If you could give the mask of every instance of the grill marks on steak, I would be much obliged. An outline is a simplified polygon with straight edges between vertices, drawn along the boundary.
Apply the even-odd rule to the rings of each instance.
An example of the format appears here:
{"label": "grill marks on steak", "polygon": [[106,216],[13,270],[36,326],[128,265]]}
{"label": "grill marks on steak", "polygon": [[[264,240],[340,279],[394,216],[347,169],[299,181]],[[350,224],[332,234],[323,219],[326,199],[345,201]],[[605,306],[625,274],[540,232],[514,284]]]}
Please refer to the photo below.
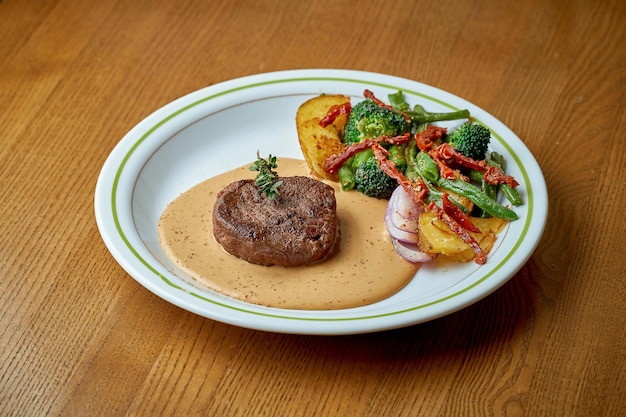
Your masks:
{"label": "grill marks on steak", "polygon": [[307,265],[327,258],[333,251],[340,238],[339,223],[336,211],[336,201],[333,187],[305,176],[282,177],[283,183],[279,188],[280,196],[272,200],[259,191],[252,180],[240,180],[227,185],[218,193],[213,212],[213,229],[215,238],[228,253],[252,263],[267,266],[274,265],[289,267]]}

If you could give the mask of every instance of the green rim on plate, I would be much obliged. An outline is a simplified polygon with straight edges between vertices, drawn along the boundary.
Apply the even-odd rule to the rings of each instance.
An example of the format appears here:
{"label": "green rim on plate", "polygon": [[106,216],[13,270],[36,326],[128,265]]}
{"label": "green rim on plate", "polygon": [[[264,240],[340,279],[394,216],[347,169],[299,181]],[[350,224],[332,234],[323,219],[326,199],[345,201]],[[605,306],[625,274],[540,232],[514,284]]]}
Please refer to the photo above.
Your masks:
{"label": "green rim on plate", "polygon": [[[413,91],[390,84],[347,77],[295,77],[275,79],[249,83],[207,95],[163,117],[135,141],[123,157],[115,173],[110,197],[111,211],[116,230],[126,247],[141,264],[171,288],[188,294],[199,300],[221,307],[244,313],[265,317],[305,321],[353,321],[393,316],[429,307],[454,298],[481,284],[502,268],[517,252],[526,236],[533,219],[534,197],[532,184],[528,174],[520,158],[514,150],[494,129],[490,128],[493,136],[507,151],[515,162],[522,175],[521,181],[526,188],[527,193],[526,197],[527,213],[522,230],[512,248],[500,262],[478,280],[456,292],[428,302],[407,308],[377,314],[365,315],[354,317],[299,317],[287,314],[280,314],[278,309],[272,309],[271,312],[254,310],[227,304],[208,297],[198,292],[188,290],[170,280],[141,256],[140,252],[131,243],[123,229],[120,221],[118,207],[118,188],[126,165],[138,148],[161,128],[169,122],[200,105],[234,93],[275,84],[299,82],[330,82],[355,83],[397,90],[401,90],[407,94],[423,98],[439,104],[452,110],[458,110],[458,108],[438,98],[417,91]],[[489,125],[479,120],[488,127]]]}

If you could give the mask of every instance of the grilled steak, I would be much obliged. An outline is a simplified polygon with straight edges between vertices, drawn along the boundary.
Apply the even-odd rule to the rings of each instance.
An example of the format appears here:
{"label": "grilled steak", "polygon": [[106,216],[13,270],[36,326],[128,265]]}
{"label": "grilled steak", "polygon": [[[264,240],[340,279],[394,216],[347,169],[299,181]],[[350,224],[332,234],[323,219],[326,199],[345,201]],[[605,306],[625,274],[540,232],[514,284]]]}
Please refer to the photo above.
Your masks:
{"label": "grilled steak", "polygon": [[333,188],[324,183],[305,176],[282,177],[283,183],[279,188],[280,196],[271,200],[255,186],[253,180],[240,180],[227,185],[218,193],[213,212],[213,229],[215,238],[227,252],[251,263],[268,266],[273,265],[288,267],[307,265],[327,258],[333,251],[340,238],[339,223],[336,212],[336,202]]}

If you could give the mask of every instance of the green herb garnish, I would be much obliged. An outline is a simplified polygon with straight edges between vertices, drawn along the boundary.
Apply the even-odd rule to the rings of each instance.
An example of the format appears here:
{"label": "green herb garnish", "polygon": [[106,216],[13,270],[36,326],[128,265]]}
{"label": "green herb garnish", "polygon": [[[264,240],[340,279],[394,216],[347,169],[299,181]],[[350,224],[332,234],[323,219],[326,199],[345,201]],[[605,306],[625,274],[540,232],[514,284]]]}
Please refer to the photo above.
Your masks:
{"label": "green herb garnish", "polygon": [[279,176],[273,169],[277,168],[276,157],[270,154],[267,160],[261,158],[259,153],[257,150],[257,160],[248,168],[252,171],[258,171],[255,183],[256,186],[271,199],[281,196],[280,195],[278,188],[283,182],[282,180],[278,180]]}

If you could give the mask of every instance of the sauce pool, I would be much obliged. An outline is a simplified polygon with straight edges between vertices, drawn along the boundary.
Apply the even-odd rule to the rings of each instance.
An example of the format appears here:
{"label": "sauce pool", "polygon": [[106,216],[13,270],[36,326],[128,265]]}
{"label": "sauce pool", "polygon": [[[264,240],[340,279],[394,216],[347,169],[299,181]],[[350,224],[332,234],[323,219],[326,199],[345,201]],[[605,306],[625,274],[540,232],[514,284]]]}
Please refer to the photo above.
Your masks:
{"label": "sauce pool", "polygon": [[[414,276],[417,266],[403,260],[395,254],[383,221],[387,201],[370,198],[356,192],[341,192],[336,183],[328,183],[334,188],[337,201],[337,213],[340,220],[341,244],[338,252],[325,261],[302,267],[260,266],[246,262],[225,252],[213,236],[212,223],[212,212],[217,193],[226,185],[237,180],[255,177],[256,173],[244,166],[207,180],[186,191],[169,204],[159,220],[158,230],[161,246],[169,258],[198,284],[238,300],[276,308],[317,310],[350,308],[370,304],[389,297],[405,286]],[[309,171],[305,161],[281,157],[278,170],[281,176],[307,175]]]}

